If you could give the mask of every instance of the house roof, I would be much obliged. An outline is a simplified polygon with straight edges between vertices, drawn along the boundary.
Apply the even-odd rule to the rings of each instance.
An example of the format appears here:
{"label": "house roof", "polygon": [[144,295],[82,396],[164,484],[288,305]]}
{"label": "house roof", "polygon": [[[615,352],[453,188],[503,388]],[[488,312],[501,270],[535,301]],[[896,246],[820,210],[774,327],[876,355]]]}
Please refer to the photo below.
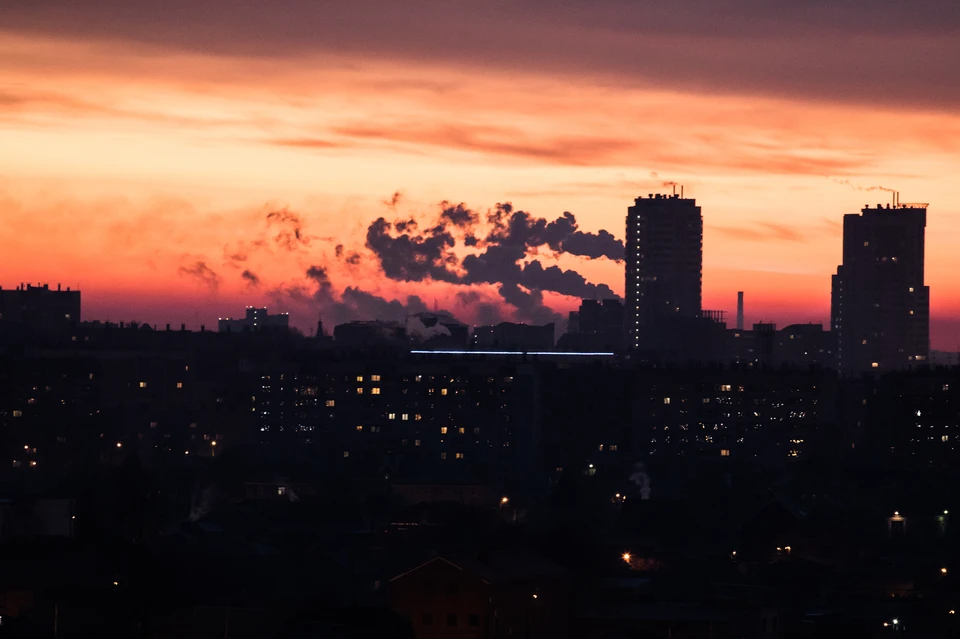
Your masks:
{"label": "house roof", "polygon": [[408,571],[394,577],[391,581],[396,581],[413,573],[437,561],[441,561],[475,576],[487,583],[502,583],[540,579],[556,579],[564,577],[566,573],[564,569],[550,561],[535,554],[522,551],[498,551],[481,555],[471,554],[453,554],[437,556]]}

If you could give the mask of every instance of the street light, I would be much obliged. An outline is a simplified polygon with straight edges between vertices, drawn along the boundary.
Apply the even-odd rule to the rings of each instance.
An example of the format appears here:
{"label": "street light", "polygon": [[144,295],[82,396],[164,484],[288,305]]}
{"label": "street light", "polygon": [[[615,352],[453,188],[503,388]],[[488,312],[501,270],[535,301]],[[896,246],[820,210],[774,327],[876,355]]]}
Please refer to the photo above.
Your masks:
{"label": "street light", "polygon": [[628,564],[632,562],[631,561],[632,556],[630,552],[623,552],[622,557],[623,561]]}

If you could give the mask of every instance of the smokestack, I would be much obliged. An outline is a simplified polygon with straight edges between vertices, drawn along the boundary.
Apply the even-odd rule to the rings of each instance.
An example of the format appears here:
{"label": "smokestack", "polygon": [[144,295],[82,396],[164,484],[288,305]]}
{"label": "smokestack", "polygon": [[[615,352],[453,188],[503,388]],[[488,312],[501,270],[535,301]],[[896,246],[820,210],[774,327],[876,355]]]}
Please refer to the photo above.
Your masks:
{"label": "smokestack", "polygon": [[744,328],[744,292],[738,292],[737,312],[736,329],[742,331]]}

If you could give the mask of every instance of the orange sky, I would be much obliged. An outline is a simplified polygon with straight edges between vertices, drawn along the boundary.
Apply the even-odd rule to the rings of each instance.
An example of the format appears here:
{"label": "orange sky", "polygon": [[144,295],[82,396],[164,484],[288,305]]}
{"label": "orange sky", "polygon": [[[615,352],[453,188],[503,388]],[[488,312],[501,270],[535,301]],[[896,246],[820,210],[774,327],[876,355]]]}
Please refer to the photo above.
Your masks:
{"label": "orange sky", "polygon": [[[664,181],[677,181],[702,206],[704,218],[704,307],[734,311],[737,290],[746,291],[748,321],[829,321],[830,277],[841,257],[841,215],[890,199],[888,192],[864,190],[879,185],[898,189],[904,202],[929,202],[926,263],[931,295],[933,348],[957,350],[960,328],[960,116],[957,109],[772,92],[721,90],[704,83],[622,80],[611,74],[427,56],[402,61],[357,50],[293,50],[264,55],[196,50],[62,32],[40,33],[5,29],[0,19],[0,229],[6,240],[0,256],[0,283],[46,282],[83,287],[85,318],[213,325],[217,315],[236,314],[247,304],[274,304],[268,290],[305,282],[305,268],[316,263],[328,267],[335,289],[354,284],[387,298],[416,294],[473,319],[449,285],[385,280],[364,244],[365,227],[380,214],[435,218],[444,199],[483,211],[503,201],[550,220],[571,210],[584,230],[605,229],[622,238],[626,208],[638,194],[670,192]],[[252,252],[246,265],[262,282],[252,287],[225,255],[267,233],[264,214],[283,206],[300,215],[311,241],[293,252],[270,248]],[[622,266],[611,262],[562,256],[558,263],[623,292]],[[287,308],[304,328],[316,320],[313,308],[290,301]],[[217,274],[217,286],[182,271],[200,260]],[[336,243],[359,251],[364,258],[353,266],[333,258]],[[563,313],[576,307],[576,299],[548,295],[548,303]],[[403,193],[395,215],[384,203],[396,191]]]}

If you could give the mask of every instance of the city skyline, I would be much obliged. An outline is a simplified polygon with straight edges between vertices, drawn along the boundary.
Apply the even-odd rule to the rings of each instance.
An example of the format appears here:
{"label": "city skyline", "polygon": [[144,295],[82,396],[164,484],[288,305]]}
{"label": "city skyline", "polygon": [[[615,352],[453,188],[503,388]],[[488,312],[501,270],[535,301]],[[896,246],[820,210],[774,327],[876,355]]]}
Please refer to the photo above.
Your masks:
{"label": "city skyline", "polygon": [[[960,167],[960,122],[954,90],[936,79],[949,76],[957,45],[945,27],[957,23],[954,6],[936,1],[906,13],[901,8],[807,5],[777,14],[746,1],[724,16],[700,2],[633,12],[606,2],[586,17],[582,6],[450,7],[438,14],[420,2],[385,23],[375,1],[359,9],[313,9],[295,2],[280,13],[257,1],[221,15],[221,27],[200,27],[215,1],[167,4],[161,12],[144,3],[128,15],[105,0],[80,7],[7,4],[0,11],[0,199],[5,211],[0,227],[12,239],[0,260],[3,282],[58,282],[84,289],[88,318],[211,326],[228,310],[252,304],[289,312],[296,326],[309,331],[316,319],[308,305],[276,304],[267,292],[296,284],[317,290],[306,269],[322,265],[336,294],[351,285],[389,301],[417,294],[430,308],[435,300],[470,323],[475,302],[460,302],[454,285],[385,279],[364,247],[369,223],[379,217],[435,219],[444,200],[485,212],[503,201],[550,221],[572,211],[583,231],[621,233],[624,206],[638,196],[670,192],[675,181],[704,208],[703,307],[734,313],[737,291],[745,291],[746,321],[830,323],[830,278],[840,260],[842,215],[891,200],[887,189],[900,190],[904,201],[929,201],[927,264],[933,349],[955,350],[960,342],[960,256],[953,248],[960,239],[959,192],[953,179]],[[298,251],[252,254],[241,268],[230,262],[227,250],[254,241],[265,231],[264,216],[285,209],[300,217],[311,244]],[[538,258],[623,294],[622,265],[603,259],[551,255],[544,249]],[[545,294],[545,305],[562,316],[577,307],[576,297]],[[854,55],[822,57],[842,27]],[[474,283],[479,299],[505,307],[491,283]],[[338,244],[359,252],[355,262],[336,258]],[[532,41],[516,35],[526,29],[544,39]],[[776,43],[760,36],[765,31],[781,34]],[[709,36],[712,47],[690,44]],[[645,37],[627,38],[626,26]]]}

